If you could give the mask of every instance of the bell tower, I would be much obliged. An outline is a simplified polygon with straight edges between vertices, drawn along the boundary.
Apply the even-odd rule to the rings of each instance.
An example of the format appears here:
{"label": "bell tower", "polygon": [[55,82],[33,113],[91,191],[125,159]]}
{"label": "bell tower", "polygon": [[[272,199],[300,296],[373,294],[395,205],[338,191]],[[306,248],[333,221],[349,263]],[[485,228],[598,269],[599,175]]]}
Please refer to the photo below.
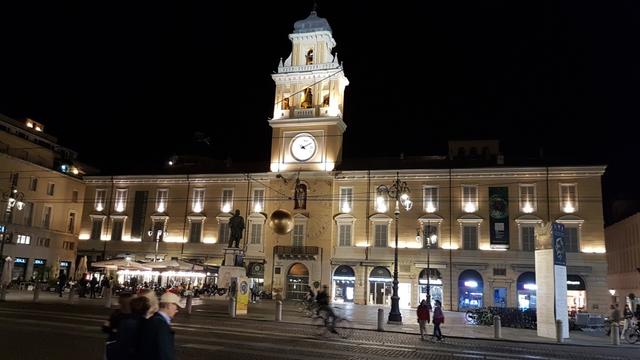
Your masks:
{"label": "bell tower", "polygon": [[272,172],[309,170],[318,171],[331,171],[341,159],[342,151],[342,137],[347,125],[342,120],[345,87],[349,84],[336,54],[331,53],[336,44],[332,36],[332,31],[326,19],[318,17],[315,8],[306,19],[295,22],[293,33],[288,35],[292,43],[292,51],[285,61],[280,60],[277,72],[272,77],[276,85],[273,118],[268,121],[273,130],[270,168]]}

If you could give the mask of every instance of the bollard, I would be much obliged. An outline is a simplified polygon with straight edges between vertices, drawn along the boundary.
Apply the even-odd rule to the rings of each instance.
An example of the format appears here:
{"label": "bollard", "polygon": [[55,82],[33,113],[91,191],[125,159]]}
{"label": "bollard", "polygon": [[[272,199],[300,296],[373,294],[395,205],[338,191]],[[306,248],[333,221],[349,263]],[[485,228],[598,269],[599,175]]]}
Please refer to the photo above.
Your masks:
{"label": "bollard", "polygon": [[229,311],[231,316],[231,318],[236,318],[236,300],[234,297],[230,297],[229,307]]}
{"label": "bollard", "polygon": [[384,310],[381,308],[378,309],[377,318],[377,331],[381,331],[380,332],[384,331]]}
{"label": "bollard", "polygon": [[611,322],[611,331],[610,336],[612,345],[620,345],[620,341],[619,324],[615,322]]}
{"label": "bollard", "polygon": [[562,343],[564,342],[563,331],[563,327],[562,320],[558,319],[556,321],[556,339],[558,343]]}
{"label": "bollard", "polygon": [[40,292],[40,288],[38,284],[36,284],[34,288],[33,297],[33,302],[37,302],[39,299]]}
{"label": "bollard", "polygon": [[112,298],[112,293],[111,288],[106,288],[105,291],[105,295],[104,299],[105,301],[104,306],[107,308],[111,308]]}
{"label": "bollard", "polygon": [[74,286],[70,286],[70,289],[68,297],[68,301],[71,302],[73,301],[74,290]]}
{"label": "bollard", "polygon": [[187,314],[191,314],[192,312],[192,305],[193,299],[192,295],[188,295],[186,301],[186,310]]}
{"label": "bollard", "polygon": [[276,300],[276,308],[275,317],[275,321],[279,322],[282,321],[282,305],[283,305],[282,301],[278,300],[277,302]]}
{"label": "bollard", "polygon": [[494,333],[494,338],[496,339],[500,339],[502,338],[501,327],[501,320],[500,316],[497,315],[493,317]]}

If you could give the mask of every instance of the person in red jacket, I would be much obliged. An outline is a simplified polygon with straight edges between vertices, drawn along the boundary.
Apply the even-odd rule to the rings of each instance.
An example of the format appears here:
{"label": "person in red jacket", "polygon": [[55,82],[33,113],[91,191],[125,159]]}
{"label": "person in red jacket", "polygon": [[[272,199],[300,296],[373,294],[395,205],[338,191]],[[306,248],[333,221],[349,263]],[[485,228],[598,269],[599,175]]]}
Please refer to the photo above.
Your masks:
{"label": "person in red jacket", "polygon": [[425,341],[425,336],[427,333],[426,328],[426,324],[430,323],[430,313],[431,307],[428,300],[422,300],[420,304],[417,309],[417,314],[420,331],[421,339]]}

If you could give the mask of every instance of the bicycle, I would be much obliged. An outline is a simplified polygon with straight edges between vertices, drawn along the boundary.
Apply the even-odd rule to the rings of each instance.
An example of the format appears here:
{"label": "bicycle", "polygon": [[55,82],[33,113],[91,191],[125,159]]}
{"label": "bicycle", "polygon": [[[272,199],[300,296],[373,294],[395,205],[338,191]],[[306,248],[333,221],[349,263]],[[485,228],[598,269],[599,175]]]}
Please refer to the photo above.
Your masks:
{"label": "bicycle", "polygon": [[[331,332],[331,319],[327,310],[320,310],[317,314],[313,314],[312,318],[313,320],[313,324],[316,336],[325,336]],[[334,311],[333,322],[333,329],[335,334],[344,339],[349,338],[353,334],[354,330],[352,323],[350,320],[338,315]]]}

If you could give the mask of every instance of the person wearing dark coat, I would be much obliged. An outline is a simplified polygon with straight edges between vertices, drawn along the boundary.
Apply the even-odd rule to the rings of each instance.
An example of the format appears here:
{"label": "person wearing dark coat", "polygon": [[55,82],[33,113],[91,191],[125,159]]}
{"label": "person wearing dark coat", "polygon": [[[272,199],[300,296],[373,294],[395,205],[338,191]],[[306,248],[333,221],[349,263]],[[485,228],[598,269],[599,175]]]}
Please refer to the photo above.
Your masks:
{"label": "person wearing dark coat", "polygon": [[140,349],[138,359],[149,360],[175,360],[175,351],[174,332],[171,328],[171,321],[178,311],[178,307],[181,307],[179,303],[180,298],[175,294],[169,292],[162,295],[160,299],[160,309],[148,319],[142,322],[140,336]]}

